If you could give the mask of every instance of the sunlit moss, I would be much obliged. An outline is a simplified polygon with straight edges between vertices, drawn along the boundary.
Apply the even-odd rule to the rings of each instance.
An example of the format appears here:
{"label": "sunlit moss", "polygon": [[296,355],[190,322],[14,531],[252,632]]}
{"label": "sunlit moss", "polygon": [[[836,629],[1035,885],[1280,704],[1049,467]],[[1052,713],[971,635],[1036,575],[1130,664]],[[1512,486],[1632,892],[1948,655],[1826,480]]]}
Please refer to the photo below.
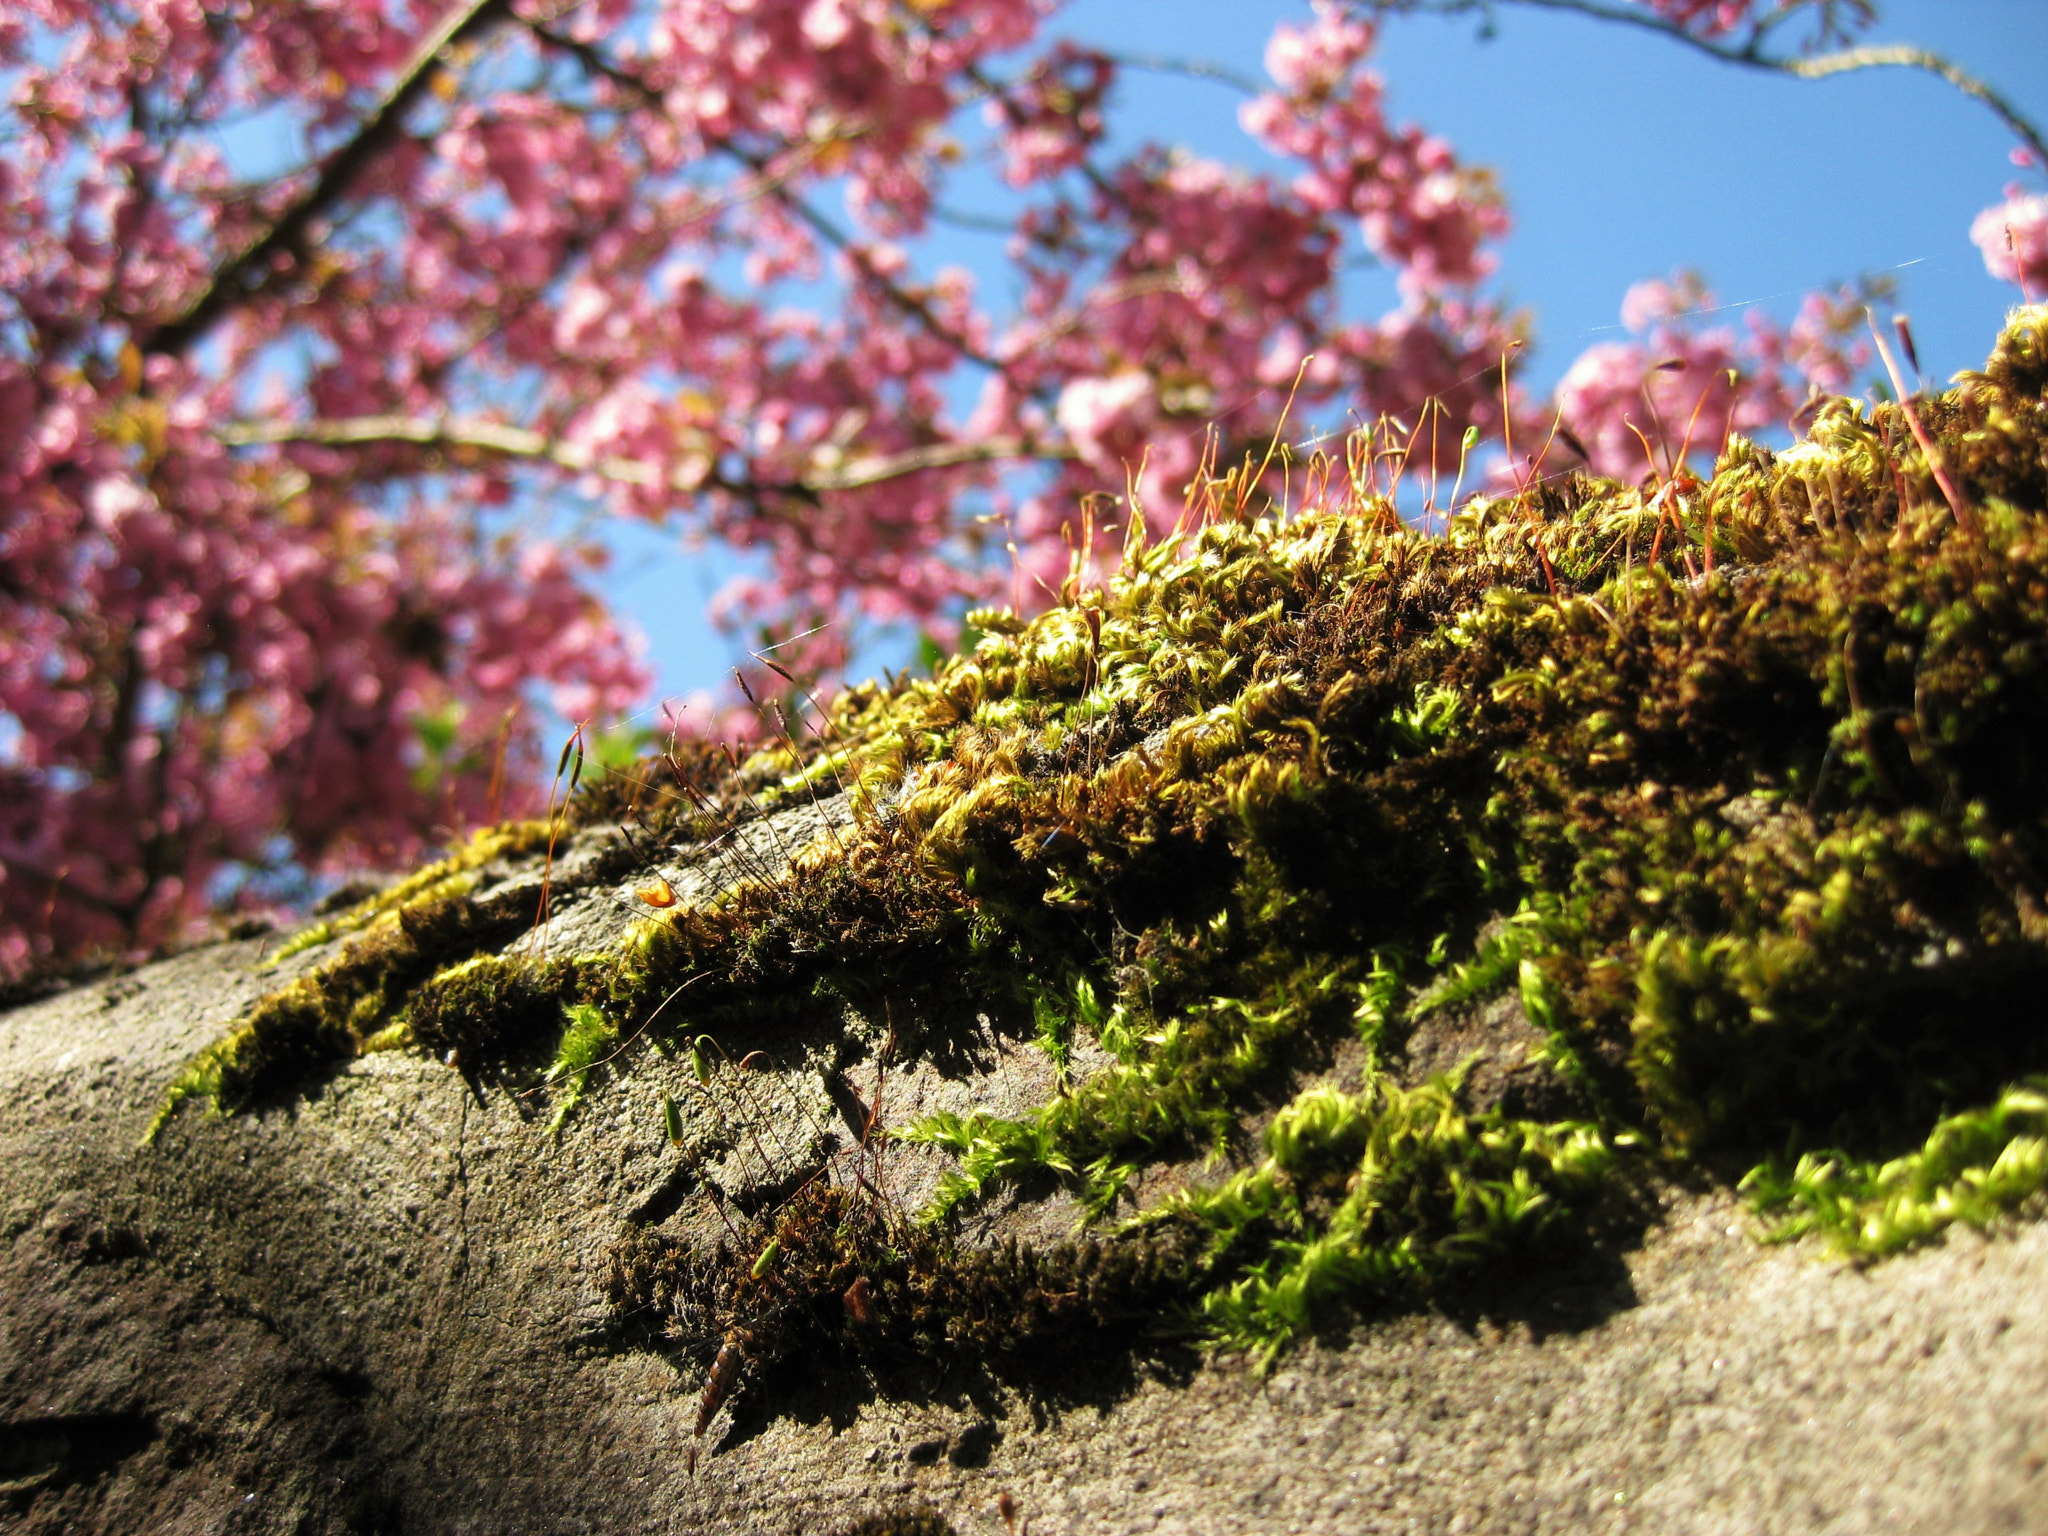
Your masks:
{"label": "sunlit moss", "polygon": [[1820,1232],[1842,1253],[1866,1261],[1921,1243],[1958,1223],[1982,1229],[2048,1193],[2048,1078],[2033,1078],[2006,1090],[1992,1104],[1942,1119],[1920,1149],[1880,1164],[1836,1152],[1806,1152],[1788,1172],[1778,1161],[1760,1166],[1743,1181],[1757,1210],[1771,1219],[1767,1235],[1776,1242]]}
{"label": "sunlit moss", "polygon": [[544,1081],[559,1086],[557,1108],[549,1129],[557,1133],[589,1087],[591,1073],[618,1045],[618,1030],[597,1006],[581,1002],[565,1009],[566,1024]]}
{"label": "sunlit moss", "polygon": [[1174,1197],[1150,1218],[1188,1217],[1210,1234],[1212,1258],[1251,1249],[1241,1277],[1205,1294],[1201,1310],[1219,1342],[1258,1350],[1263,1360],[1341,1307],[1369,1300],[1405,1300],[1505,1247],[1534,1238],[1610,1172],[1615,1145],[1600,1127],[1585,1123],[1542,1125],[1492,1114],[1474,1117],[1460,1106],[1454,1081],[1439,1079],[1409,1091],[1383,1084],[1357,1096],[1320,1088],[1303,1094],[1276,1118],[1266,1135],[1267,1160],[1215,1187]]}
{"label": "sunlit moss", "polygon": [[[1344,486],[1291,510],[1246,493],[1244,474],[1197,487],[1187,537],[1131,547],[1106,585],[1073,578],[1041,617],[975,612],[972,647],[923,677],[847,690],[812,736],[783,739],[730,774],[692,757],[593,790],[571,820],[644,815],[678,837],[724,838],[767,811],[846,793],[853,820],[638,925],[613,953],[543,967],[504,958],[464,924],[396,941],[471,898],[433,880],[360,926],[354,950],[264,1003],[174,1089],[228,1104],[406,1026],[418,1046],[479,1060],[559,1026],[557,1124],[632,1039],[659,1045],[830,1018],[883,1019],[907,1056],[996,1005],[1064,1066],[1081,1041],[1108,1060],[1027,1113],[935,1115],[896,1131],[956,1159],[924,1226],[843,1205],[767,1212],[725,1269],[642,1252],[633,1286],[700,1286],[718,1326],[759,1330],[763,1354],[858,1340],[831,1289],[873,1276],[878,1306],[925,1307],[910,1335],[944,1340],[943,1306],[1021,1301],[1056,1255],[995,1269],[948,1237],[947,1217],[1003,1188],[1051,1179],[1071,1188],[1102,1228],[1120,1305],[1183,1306],[1219,1339],[1266,1349],[1357,1304],[1414,1296],[1607,1200],[1635,1165],[1718,1170],[1839,1145],[1757,1186],[1878,1253],[2014,1203],[2038,1183],[2019,1081],[2048,1067],[2035,1007],[2048,975],[2048,628],[2048,308],[2016,313],[1987,368],[1915,407],[1975,510],[1958,528],[1898,405],[1825,404],[1804,441],[1781,454],[1736,438],[1698,488],[1563,477],[1468,502],[1430,536],[1403,524],[1369,486]],[[1470,1102],[1462,1082],[1403,1079],[1403,1048],[1421,1024],[1499,1001],[1516,1012],[1574,1119],[1531,1121]],[[1234,1164],[1163,1207],[1132,1204],[1150,1165]],[[1303,1084],[1341,1041],[1362,1064],[1354,1082]],[[799,1286],[809,1310],[765,1317],[762,1287]],[[1179,1257],[1147,1268],[1130,1256],[1163,1242]],[[1274,1116],[1262,1147],[1243,1131],[1254,1114]]]}
{"label": "sunlit moss", "polygon": [[[462,869],[413,885],[413,899],[384,908],[355,927],[355,935],[333,956],[256,1004],[222,1039],[207,1047],[179,1074],[145,1131],[144,1142],[153,1141],[185,1100],[202,1098],[228,1113],[303,1087],[309,1080],[370,1048],[389,1049],[401,1038],[427,1046],[444,1043],[431,1027],[447,1013],[433,1007],[438,992],[445,996],[452,961],[477,955],[501,979],[507,971],[528,971],[528,963],[503,961],[491,953],[521,933],[530,917],[524,894],[488,902],[471,899],[474,870]],[[488,1011],[488,1026],[477,1032],[494,1040],[506,1036],[520,1017],[521,992],[494,984],[481,1005],[472,979],[471,1013]],[[562,982],[553,977],[544,984],[550,1000]],[[409,999],[420,1018],[401,1016]],[[473,847],[491,846],[493,841],[480,838]]]}
{"label": "sunlit moss", "polygon": [[495,860],[520,856],[545,845],[549,835],[548,822],[524,821],[480,829],[454,854],[428,865],[327,919],[316,922],[293,934],[269,956],[269,963],[274,965],[304,951],[355,933],[381,920],[390,921],[406,906],[467,893],[474,888],[478,870]]}

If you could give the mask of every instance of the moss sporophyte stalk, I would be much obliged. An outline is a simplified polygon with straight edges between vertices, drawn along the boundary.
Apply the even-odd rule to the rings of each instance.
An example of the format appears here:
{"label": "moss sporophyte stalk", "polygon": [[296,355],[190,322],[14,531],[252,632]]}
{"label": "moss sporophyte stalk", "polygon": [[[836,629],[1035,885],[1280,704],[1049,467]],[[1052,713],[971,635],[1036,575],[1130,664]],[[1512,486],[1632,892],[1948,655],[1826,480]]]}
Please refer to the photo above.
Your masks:
{"label": "moss sporophyte stalk", "polygon": [[[783,1356],[1016,1358],[1045,1338],[1130,1339],[1134,1320],[1264,1352],[1365,1309],[1409,1305],[1531,1243],[1584,1242],[1616,1205],[1658,1178],[1741,1183],[1777,1235],[1817,1230],[1864,1258],[2022,1210],[2048,1182],[2048,910],[2048,308],[2016,312],[1985,369],[1910,407],[1828,401],[1789,451],[1731,438],[1709,479],[1630,486],[1571,473],[1463,504],[1438,534],[1404,525],[1378,483],[1322,462],[1280,507],[1238,474],[1197,485],[1186,537],[1130,547],[1106,584],[1075,578],[1042,616],[976,612],[973,647],[922,677],[848,690],[813,734],[790,734],[730,772],[709,756],[654,761],[585,791],[560,827],[506,829],[316,935],[333,952],[257,1009],[171,1090],[236,1111],[295,1090],[362,1049],[411,1048],[510,1073],[549,1035],[559,1134],[579,1135],[578,1103],[633,1075],[644,1048],[686,1053],[704,1094],[744,1079],[724,1047],[835,1021],[886,1073],[948,1057],[986,1011],[1050,1058],[1043,1102],[864,1122],[858,1158],[917,1143],[951,1160],[926,1210],[880,1199],[853,1157],[818,1155],[750,1209],[719,1207],[716,1244],[649,1222],[615,1253],[613,1299],[704,1364],[733,1339],[757,1365]],[[620,823],[609,868],[656,890],[634,848],[695,850],[718,872],[587,954],[520,944],[533,900],[490,897],[476,871]],[[1046,1251],[970,1240],[967,1217],[1061,1186],[1078,1197],[1086,1230]],[[1513,1092],[1430,1041],[1508,1054]],[[695,1159],[679,1101],[667,1099],[664,1143]],[[1961,521],[1928,461],[1923,432],[1970,511]]]}

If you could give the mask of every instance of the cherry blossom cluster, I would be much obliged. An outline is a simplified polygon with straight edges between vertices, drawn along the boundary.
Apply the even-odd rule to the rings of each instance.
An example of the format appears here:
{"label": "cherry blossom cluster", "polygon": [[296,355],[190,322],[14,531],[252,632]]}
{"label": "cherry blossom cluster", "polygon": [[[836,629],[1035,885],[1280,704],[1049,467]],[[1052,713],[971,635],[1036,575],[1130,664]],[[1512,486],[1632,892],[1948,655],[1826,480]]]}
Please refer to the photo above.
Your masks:
{"label": "cherry blossom cluster", "polygon": [[1759,9],[1752,0],[1648,0],[1648,9],[1661,18],[1702,36],[1713,37],[1726,35],[1755,20],[1754,12]]}
{"label": "cherry blossom cluster", "polygon": [[[1202,463],[1232,463],[1296,426],[1384,420],[1436,470],[1463,464],[1468,427],[1523,454],[1551,420],[1512,378],[1531,326],[1487,288],[1509,220],[1491,181],[1435,135],[1388,120],[1370,23],[1336,0],[1277,32],[1243,125],[1285,164],[1260,175],[1151,143],[1111,153],[1107,115],[1120,66],[1104,54],[1040,37],[1050,0],[17,0],[0,17],[0,973],[95,946],[149,947],[228,897],[256,901],[350,862],[399,860],[471,821],[533,802],[544,711],[591,721],[642,701],[647,681],[633,646],[592,595],[592,518],[636,518],[752,552],[765,575],[729,586],[717,611],[802,676],[829,676],[875,623],[945,631],[975,601],[1039,602],[1126,517],[1173,529]],[[1630,301],[1640,340],[1581,358],[1557,403],[1596,468],[1635,475],[1787,410],[1856,364],[1827,301],[1786,327],[1702,328],[1699,292],[1646,288]],[[1019,194],[1006,234],[1018,297],[994,307],[966,273],[921,259],[958,169],[981,159]],[[1986,258],[2035,283],[2044,260],[2040,203],[2014,195]],[[1391,269],[1399,299],[1377,318],[1344,313],[1337,280],[1348,252]],[[1647,0],[1653,13],[1703,38],[1758,23],[1756,5]],[[734,717],[699,702],[683,728],[727,729]]]}
{"label": "cherry blossom cluster", "polygon": [[[535,694],[574,716],[634,701],[647,684],[632,649],[588,590],[584,554],[543,537],[493,538],[476,515],[450,510],[500,500],[504,482],[443,461],[430,484],[412,465],[322,451],[245,453],[219,431],[265,398],[268,349],[291,332],[312,352],[306,406],[346,411],[431,400],[438,350],[428,309],[375,303],[372,261],[326,231],[291,253],[270,285],[244,284],[243,306],[188,345],[157,344],[299,187],[237,185],[212,131],[265,103],[292,101],[309,136],[327,136],[405,60],[420,19],[364,5],[222,9],[169,3],[126,10],[52,2],[13,6],[0,29],[0,75],[9,101],[0,171],[0,976],[50,956],[162,941],[239,887],[252,898],[316,865],[401,859],[438,829],[526,807],[536,788]],[[373,175],[401,175],[404,147]]]}
{"label": "cherry blossom cluster", "polygon": [[1681,273],[1670,279],[1635,284],[1624,298],[1620,318],[1637,340],[1594,345],[1573,362],[1557,386],[1552,414],[1560,429],[1554,440],[1541,420],[1532,422],[1522,441],[1550,443],[1553,464],[1570,464],[1581,457],[1595,472],[1635,482],[1647,475],[1670,477],[1689,457],[1713,458],[1730,435],[1786,427],[1815,391],[1840,392],[1869,360],[1868,348],[1853,338],[1864,322],[1865,295],[1853,287],[1806,297],[1791,324],[1781,327],[1758,309],[1746,310],[1742,326],[1704,324],[1716,311],[1716,299],[1697,274]]}
{"label": "cherry blossom cluster", "polygon": [[986,118],[1001,129],[1005,180],[1018,188],[1080,166],[1106,135],[1105,105],[1116,75],[1115,64],[1107,55],[1061,40],[1013,88],[990,100],[985,107]]}
{"label": "cherry blossom cluster", "polygon": [[[2005,202],[1984,210],[1973,223],[1970,236],[1982,253],[1988,271],[1999,280],[2019,287],[2030,303],[2048,300],[2048,193],[2028,193],[2023,183],[2015,181],[2004,187]],[[2013,151],[2012,159],[2020,168],[2040,169],[2034,155],[2024,147]]]}
{"label": "cherry blossom cluster", "polygon": [[1359,220],[1367,246],[1399,272],[1406,295],[1418,299],[1448,287],[1476,284],[1495,266],[1484,247],[1507,233],[1508,218],[1486,173],[1460,166],[1450,145],[1412,126],[1395,129],[1384,117],[1382,80],[1361,65],[1373,48],[1375,28],[1327,0],[1320,0],[1313,25],[1278,27],[1266,54],[1267,69],[1281,89],[1250,102],[1239,115],[1247,131],[1277,151],[1302,160],[1308,168],[1293,183],[1296,194],[1319,214],[1344,213]]}
{"label": "cherry blossom cluster", "polygon": [[1765,39],[1790,24],[1804,21],[1809,28],[1802,46],[1811,49],[1845,42],[1877,19],[1873,0],[1637,0],[1650,14],[1689,35],[1709,42],[1733,38],[1760,49]]}

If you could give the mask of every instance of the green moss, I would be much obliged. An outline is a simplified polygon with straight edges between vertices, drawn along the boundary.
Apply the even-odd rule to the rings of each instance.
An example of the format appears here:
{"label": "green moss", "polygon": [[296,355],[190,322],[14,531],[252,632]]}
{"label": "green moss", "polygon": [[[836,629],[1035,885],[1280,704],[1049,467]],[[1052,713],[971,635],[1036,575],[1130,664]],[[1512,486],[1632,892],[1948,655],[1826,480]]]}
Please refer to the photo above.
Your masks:
{"label": "green moss", "polygon": [[934,1220],[1020,1176],[1050,1171],[1082,1183],[1091,1212],[1109,1210],[1146,1153],[1195,1135],[1219,1148],[1231,1128],[1227,1110],[1234,1089],[1272,1068],[1277,1051],[1322,1015],[1342,1017],[1354,1010],[1359,987],[1346,984],[1344,966],[1333,964],[1306,968],[1258,1002],[1212,997],[1149,1035],[1135,1033],[1125,1009],[1103,1020],[1098,1037],[1117,1062],[1022,1121],[976,1113],[963,1117],[940,1112],[899,1131],[900,1139],[945,1147],[959,1157],[959,1169],[945,1178],[929,1215]]}
{"label": "green moss", "polygon": [[1433,1013],[1454,1009],[1498,995],[1520,979],[1525,953],[1538,942],[1532,930],[1540,923],[1540,914],[1526,906],[1514,919],[1484,936],[1469,959],[1448,966],[1422,995],[1415,998],[1409,1008],[1410,1015],[1417,1018]]}
{"label": "green moss", "polygon": [[336,936],[337,930],[332,922],[323,920],[312,923],[292,934],[268,958],[269,964],[276,965],[302,952],[328,943]]}
{"label": "green moss", "polygon": [[544,1081],[562,1087],[549,1129],[557,1134],[587,1091],[593,1071],[616,1051],[620,1039],[616,1027],[597,1006],[587,1003],[570,1004],[564,1011],[566,1023]]}
{"label": "green moss", "polygon": [[1192,1232],[1167,1223],[1159,1231],[1063,1243],[1043,1252],[1011,1242],[992,1248],[969,1247],[943,1227],[905,1221],[869,1194],[812,1180],[709,1255],[668,1233],[631,1228],[612,1251],[605,1288],[619,1315],[654,1333],[652,1341],[707,1366],[722,1340],[742,1339],[756,1380],[771,1380],[784,1364],[813,1375],[830,1368],[892,1374],[933,1364],[984,1369],[995,1363],[1029,1373],[1051,1343],[1078,1350],[1119,1348],[1190,1328],[1176,1314],[1194,1279]]}
{"label": "green moss", "polygon": [[488,953],[476,954],[440,969],[409,995],[399,1019],[413,1043],[457,1064],[477,1064],[545,1039],[560,1023],[563,997],[574,993],[580,972],[576,963]]}
{"label": "green moss", "polygon": [[[1091,1033],[1116,1064],[1026,1117],[933,1116],[906,1131],[959,1158],[936,1214],[1024,1177],[1059,1175],[1105,1211],[1136,1166],[1226,1142],[1244,1107],[1308,1041],[1349,1023],[1392,1046],[1407,1017],[1515,989],[1601,1121],[1564,1129],[1476,1121],[1410,1146],[1412,1178],[1453,1190],[1412,1232],[1381,1238],[1350,1208],[1304,1213],[1241,1277],[1208,1294],[1226,1335],[1263,1338],[1305,1324],[1311,1299],[1370,1293],[1453,1255],[1512,1244],[1597,1184],[1619,1146],[1715,1156],[1806,1137],[1889,1143],[2048,1058],[2023,1001],[2048,975],[2040,906],[2044,773],[2018,743],[2048,738],[2044,408],[2027,383],[2043,325],[2039,311],[2020,316],[1987,371],[1923,410],[1979,499],[1977,536],[1957,532],[1896,409],[1826,408],[1806,445],[1779,457],[1737,440],[1649,566],[1663,510],[1649,492],[1581,479],[1467,507],[1438,541],[1351,516],[1261,520],[1229,508],[1186,549],[1140,551],[1116,583],[1026,625],[980,615],[981,643],[925,681],[854,698],[841,721],[858,779],[874,797],[909,786],[861,848],[882,865],[900,850],[972,917],[976,944],[1060,947],[1046,908],[1080,936],[1065,952],[1106,955]],[[1422,1111],[1383,1082],[1344,1100],[1353,1132]],[[1075,1019],[1045,975],[1039,1021],[1054,1048]],[[916,948],[944,953],[960,936],[936,922],[911,935]],[[1484,934],[1476,951],[1450,965],[1440,935]]]}
{"label": "green moss", "polygon": [[1813,1232],[1822,1233],[1842,1253],[1864,1261],[1923,1243],[1957,1222],[1981,1229],[2048,1193],[2048,1078],[2034,1078],[2008,1089],[1990,1105],[1942,1119],[1920,1149],[1879,1165],[1838,1152],[1808,1152],[1788,1171],[1777,1161],[1760,1166],[1743,1181],[1757,1211],[1771,1218],[1769,1238],[1781,1242]]}
{"label": "green moss", "polygon": [[[1756,1182],[1809,1227],[1882,1219],[1872,1252],[1940,1230],[1924,1211],[2009,1209],[2034,1176],[2022,1135],[1966,1134],[1959,1109],[2031,1125],[2009,1086],[2048,1069],[2035,1006],[2048,975],[2048,659],[2048,308],[2017,312],[1985,370],[1915,407],[1976,512],[1958,529],[1898,405],[1826,404],[1803,442],[1780,455],[1736,438],[1704,484],[1626,486],[1577,475],[1466,503],[1437,537],[1407,528],[1367,486],[1291,513],[1247,492],[1246,472],[1198,486],[1187,539],[1132,547],[1106,588],[1071,581],[1045,615],[973,614],[974,646],[922,678],[848,690],[814,738],[783,742],[726,774],[709,755],[650,763],[580,798],[571,818],[624,820],[700,841],[846,785],[855,823],[639,926],[616,953],[542,969],[489,958],[473,933],[374,958],[406,916],[466,905],[447,872],[366,925],[308,993],[269,1000],[182,1087],[223,1102],[358,1048],[378,1018],[401,1018],[421,1047],[484,1057],[570,1017],[553,1073],[562,1114],[629,1039],[673,1048],[700,1035],[885,1018],[901,1054],[936,1051],[975,1004],[1014,1010],[1062,1067],[1084,1040],[1110,1059],[1026,1114],[934,1116],[900,1130],[957,1161],[922,1225],[817,1185],[715,1263],[637,1248],[620,1295],[689,1291],[716,1331],[744,1330],[760,1359],[872,1337],[998,1345],[1149,1308],[1263,1350],[1352,1306],[1414,1296],[1601,1204],[1636,1163],[1722,1175],[1782,1153],[1796,1171]],[[1560,1125],[1516,1119],[1394,1075],[1416,1022],[1513,993],[1584,1116]],[[947,1216],[1003,1187],[1064,1181],[1099,1219],[1136,1219],[1094,1250],[1110,1275],[1078,1311],[1051,1300],[1079,1257],[996,1258],[954,1245]],[[1211,1156],[1242,1170],[1159,1210],[1119,1208],[1143,1168]],[[1365,1041],[1360,1079],[1303,1091],[1307,1066]],[[846,1322],[845,1288],[866,1277],[882,1334]],[[1242,1127],[1274,1114],[1263,1148]]]}
{"label": "green moss", "polygon": [[[523,897],[489,904],[471,900],[465,889],[449,890],[449,881],[470,878],[464,874],[423,883],[412,902],[390,908],[363,924],[338,954],[257,1003],[222,1039],[201,1052],[173,1083],[144,1134],[144,1144],[154,1140],[185,1100],[199,1097],[230,1113],[303,1089],[308,1082],[364,1050],[390,1048],[392,1026],[403,1025],[415,1043],[442,1046],[441,1023],[449,1010],[435,1006],[448,990],[449,960],[493,950],[517,936],[529,918]],[[495,1041],[503,1036],[517,999],[494,988],[485,1000],[471,994],[472,1012],[489,1012],[490,1026],[478,1033]],[[425,984],[417,1021],[397,1017],[401,1005]],[[482,968],[496,977],[519,967],[490,955]]]}
{"label": "green moss", "polygon": [[1454,1081],[1439,1079],[1410,1091],[1383,1084],[1359,1096],[1315,1089],[1297,1098],[1268,1129],[1266,1162],[1213,1188],[1176,1196],[1151,1218],[1188,1217],[1210,1234],[1211,1267],[1234,1254],[1248,1255],[1241,1276],[1206,1293],[1202,1311],[1217,1341],[1258,1351],[1266,1362],[1291,1339],[1360,1302],[1411,1300],[1459,1271],[1538,1236],[1570,1210],[1567,1202],[1591,1192],[1612,1169],[1615,1145],[1600,1127],[1584,1123],[1544,1125],[1492,1115],[1474,1117],[1461,1110]]}
{"label": "green moss", "polygon": [[308,925],[289,938],[267,958],[273,966],[297,954],[361,930],[404,909],[425,902],[466,894],[475,886],[477,870],[497,859],[521,856],[547,844],[549,824],[542,821],[522,821],[477,830],[463,847],[447,858],[428,865],[331,918]]}

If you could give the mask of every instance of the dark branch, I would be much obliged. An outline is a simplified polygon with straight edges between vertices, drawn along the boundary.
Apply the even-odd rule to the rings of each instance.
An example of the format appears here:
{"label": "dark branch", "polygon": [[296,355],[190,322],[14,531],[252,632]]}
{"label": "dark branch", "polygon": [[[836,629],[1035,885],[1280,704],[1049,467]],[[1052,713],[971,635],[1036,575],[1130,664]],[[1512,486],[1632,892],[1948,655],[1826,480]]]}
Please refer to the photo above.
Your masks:
{"label": "dark branch", "polygon": [[1121,68],[1220,83],[1244,95],[1258,96],[1270,89],[1248,75],[1208,61],[1150,53],[1109,52],[1102,55]]}
{"label": "dark branch", "polygon": [[310,228],[347,194],[358,178],[399,133],[405,115],[445,66],[445,55],[452,46],[497,23],[510,13],[510,0],[462,0],[422,39],[372,114],[361,123],[351,137],[326,160],[313,183],[265,232],[215,270],[204,289],[182,313],[138,339],[144,351],[173,356],[184,351],[235,305],[263,291],[274,278],[281,258],[300,255]]}
{"label": "dark branch", "polygon": [[53,902],[59,897],[83,904],[111,916],[132,929],[141,907],[141,900],[122,901],[85,887],[72,879],[68,871],[53,873],[14,854],[0,852],[0,868],[9,878],[24,878],[37,884],[49,893]]}

